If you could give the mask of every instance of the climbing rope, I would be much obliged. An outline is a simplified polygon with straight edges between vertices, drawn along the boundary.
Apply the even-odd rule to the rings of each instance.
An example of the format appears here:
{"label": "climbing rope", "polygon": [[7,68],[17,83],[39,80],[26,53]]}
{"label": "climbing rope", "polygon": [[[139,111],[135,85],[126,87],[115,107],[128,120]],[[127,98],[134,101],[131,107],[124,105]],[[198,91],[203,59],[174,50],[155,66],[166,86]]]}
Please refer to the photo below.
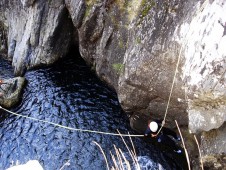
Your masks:
{"label": "climbing rope", "polygon": [[[157,133],[157,135],[160,133],[165,123],[167,114],[168,114],[169,105],[170,103],[173,90],[176,78],[177,72],[178,74],[178,69],[181,57],[183,46],[184,45],[186,45],[189,40],[188,38],[187,40],[187,36],[190,31],[190,29],[192,24],[192,22],[189,26],[188,30],[184,38],[185,40],[184,39],[184,44],[182,44],[179,52],[179,56],[178,57],[176,66],[174,74],[173,81],[171,87],[170,93],[169,95],[167,104],[165,112],[163,121],[161,126]],[[202,12],[205,6],[207,5],[208,1],[209,0],[205,0],[199,9],[194,15],[194,19],[198,13]]]}
{"label": "climbing rope", "polygon": [[132,137],[144,137],[144,135],[139,135],[123,134],[115,133],[103,132],[99,131],[87,130],[83,129],[75,128],[64,126],[59,124],[44,120],[38,119],[36,118],[23,115],[10,111],[0,106],[0,110],[1,109],[11,114],[21,117],[26,118],[31,120],[40,122],[50,124],[55,126],[58,127],[73,131],[87,132],[92,133],[107,135],[118,136],[122,136],[127,137],[125,136]]}
{"label": "climbing rope", "polygon": [[171,87],[171,88],[168,100],[167,105],[165,112],[164,118],[161,126],[158,132],[157,131],[157,135],[160,133],[165,123],[167,114],[168,114],[168,110],[171,99],[172,94],[176,78],[177,72],[178,72],[178,68],[180,61],[182,51],[182,47],[181,46],[180,50],[177,62],[176,68],[174,74],[173,81]]}

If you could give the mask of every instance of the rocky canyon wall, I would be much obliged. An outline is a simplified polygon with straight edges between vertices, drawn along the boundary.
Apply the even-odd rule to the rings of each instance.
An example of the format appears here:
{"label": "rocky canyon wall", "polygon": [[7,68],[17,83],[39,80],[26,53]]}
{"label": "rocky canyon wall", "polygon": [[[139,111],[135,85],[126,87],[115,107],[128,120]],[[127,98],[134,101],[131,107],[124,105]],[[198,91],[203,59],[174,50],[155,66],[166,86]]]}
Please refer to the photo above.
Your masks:
{"label": "rocky canyon wall", "polygon": [[[13,0],[2,0],[0,4],[0,31],[3,36],[3,30],[7,30],[8,59],[12,60],[12,64],[17,75],[21,75],[28,69],[44,65],[48,65],[65,56],[69,48],[74,41],[78,42],[80,52],[85,61],[95,70],[98,76],[116,90],[122,108],[131,115],[131,126],[138,131],[143,131],[149,117],[162,119],[164,116],[173,80],[174,84],[166,121],[166,126],[175,127],[174,119],[178,121],[180,125],[188,126],[192,133],[199,133],[201,137],[201,146],[203,154],[220,153],[226,152],[224,132],[225,132],[224,123],[226,119],[226,44],[226,20],[225,16],[226,4],[224,0],[196,0],[192,1],[172,0],[102,0],[23,0],[19,1]],[[221,141],[216,144],[216,138]]]}
{"label": "rocky canyon wall", "polygon": [[28,69],[42,65],[47,65],[52,63],[60,58],[66,54],[71,40],[73,26],[71,21],[68,17],[67,11],[64,4],[64,1],[59,0],[57,1],[50,1],[40,0],[36,1],[32,0],[25,0],[21,1],[13,0],[10,1],[6,0],[2,0],[0,7],[1,19],[5,27],[8,31],[8,58],[12,60],[12,64],[14,67],[14,71],[16,75],[22,75]]}

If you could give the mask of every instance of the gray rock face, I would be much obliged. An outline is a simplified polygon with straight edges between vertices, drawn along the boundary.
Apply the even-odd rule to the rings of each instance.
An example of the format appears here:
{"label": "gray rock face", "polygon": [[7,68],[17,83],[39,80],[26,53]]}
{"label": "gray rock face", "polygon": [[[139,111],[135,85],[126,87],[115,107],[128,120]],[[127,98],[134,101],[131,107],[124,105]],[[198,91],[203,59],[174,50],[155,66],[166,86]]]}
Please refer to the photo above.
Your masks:
{"label": "gray rock face", "polygon": [[180,34],[182,36],[186,34],[186,44],[184,50],[185,59],[183,68],[182,69],[182,78],[185,84],[186,99],[188,102],[189,128],[192,132],[207,131],[218,128],[223,124],[226,119],[226,89],[225,91],[226,83],[225,79],[226,65],[226,53],[225,49],[226,41],[226,20],[223,16],[223,14],[226,9],[226,5],[224,1],[220,0],[217,0],[211,3],[205,2],[202,11],[198,11],[196,15],[189,24],[185,22],[181,25]]}
{"label": "gray rock face", "polygon": [[[16,74],[22,74],[25,70],[45,64],[50,64],[64,56],[72,42],[71,39],[76,39],[79,44],[80,53],[85,60],[96,72],[98,76],[116,90],[122,107],[126,112],[131,114],[131,127],[143,132],[149,118],[163,118],[167,108],[168,100],[171,94],[166,120],[166,126],[175,127],[174,119],[181,125],[188,125],[191,132],[195,133],[220,128],[226,119],[226,74],[226,54],[225,50],[226,42],[226,20],[224,13],[226,9],[226,3],[222,0],[209,1],[205,0],[188,1],[174,0],[170,1],[160,0],[156,1],[138,0],[125,1],[99,0],[62,0],[56,1],[32,0],[11,1],[2,0],[0,4],[0,20],[8,31],[8,56],[12,61]],[[172,86],[174,81],[174,86],[171,92]]]}
{"label": "gray rock face", "polygon": [[21,2],[24,8],[25,7],[29,7],[33,5],[35,1],[36,0],[21,0]]}
{"label": "gray rock face", "polygon": [[65,3],[68,10],[70,14],[71,20],[72,18],[73,25],[77,28],[79,28],[82,22],[83,17],[85,13],[86,5],[85,7],[85,2],[83,1],[69,0],[65,0]]}
{"label": "gray rock face", "polygon": [[226,128],[226,124],[224,123],[219,129],[215,129],[208,132],[204,132],[201,137],[201,142],[202,160],[203,160],[205,169],[218,170],[225,169],[226,165],[226,138],[225,134]]}
{"label": "gray rock face", "polygon": [[0,23],[0,53],[4,55],[8,54],[7,53],[7,31],[3,23],[1,21]]}
{"label": "gray rock face", "polygon": [[2,107],[9,108],[13,106],[19,102],[21,96],[20,96],[24,85],[25,83],[25,78],[21,77],[11,79],[3,80],[3,83],[5,83],[5,84],[1,84],[0,95],[0,104]]}
{"label": "gray rock face", "polygon": [[[181,18],[183,7],[186,4],[180,3],[179,6],[177,1],[173,1],[168,4],[162,5],[165,2],[132,1],[127,3],[121,2],[111,4],[111,2],[90,4],[91,8],[88,5],[83,24],[79,29],[80,51],[82,56],[88,63],[92,64],[100,78],[104,80],[114,87],[117,91],[120,103],[126,112],[142,114],[153,113],[152,117],[163,117],[166,107],[167,100],[169,95],[171,85],[177,60],[178,50],[174,53],[179,47],[178,42],[172,42],[170,37]],[[184,98],[184,90],[181,89],[182,83],[181,78],[178,76],[176,80],[176,85],[169,109],[170,114],[167,121],[172,123],[176,117],[181,124],[187,124],[186,111],[186,103],[182,100],[178,101],[177,98]],[[174,8],[178,8],[178,15],[169,12],[168,8]]]}
{"label": "gray rock face", "polygon": [[57,60],[61,57],[65,55],[67,51],[70,44],[72,33],[72,23],[68,16],[68,12],[63,1],[49,1],[41,0],[33,1],[35,0],[10,1],[6,0],[1,2],[0,10],[5,20],[3,20],[4,24],[8,26],[8,55],[9,59],[12,59],[15,72],[16,75],[22,75],[27,69],[35,67],[42,65],[47,65],[52,63]]}
{"label": "gray rock face", "polygon": [[[201,140],[202,146],[201,144],[202,151],[202,155],[204,156],[209,155],[213,155],[219,153],[226,153],[226,137],[225,133],[226,129],[226,124],[224,123],[219,129],[215,130],[216,129],[207,132],[203,132],[201,136]],[[212,147],[209,147],[210,146]]]}

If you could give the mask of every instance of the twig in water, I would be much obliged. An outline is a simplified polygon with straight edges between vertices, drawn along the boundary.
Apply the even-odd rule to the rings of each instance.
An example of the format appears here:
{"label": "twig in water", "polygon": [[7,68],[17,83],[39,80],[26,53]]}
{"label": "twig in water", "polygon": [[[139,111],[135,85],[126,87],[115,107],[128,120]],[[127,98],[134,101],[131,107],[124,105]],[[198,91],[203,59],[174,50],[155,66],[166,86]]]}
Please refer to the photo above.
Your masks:
{"label": "twig in water", "polygon": [[201,169],[204,170],[202,158],[200,147],[200,146],[197,139],[195,135],[194,136],[194,137],[198,147],[200,160],[201,165]]}
{"label": "twig in water", "polygon": [[182,134],[178,125],[177,121],[175,119],[175,122],[177,126],[181,139],[184,149],[187,161],[188,165],[188,169],[191,170],[190,162],[188,153],[186,148]]}

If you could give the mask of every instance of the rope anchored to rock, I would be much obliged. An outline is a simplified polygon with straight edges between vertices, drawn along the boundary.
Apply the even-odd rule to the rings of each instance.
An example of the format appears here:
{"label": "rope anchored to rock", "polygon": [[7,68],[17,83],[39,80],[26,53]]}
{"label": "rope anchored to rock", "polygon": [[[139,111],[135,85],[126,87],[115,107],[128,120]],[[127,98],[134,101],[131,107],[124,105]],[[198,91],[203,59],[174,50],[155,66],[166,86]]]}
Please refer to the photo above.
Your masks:
{"label": "rope anchored to rock", "polygon": [[125,136],[132,137],[144,137],[144,135],[140,135],[126,134],[113,133],[98,131],[90,130],[75,128],[69,127],[55,123],[45,120],[38,119],[36,118],[23,115],[13,112],[4,108],[0,106],[0,110],[1,109],[11,114],[21,117],[26,118],[31,120],[40,122],[50,124],[54,126],[62,128],[73,131],[85,132],[92,133],[107,135],[118,136],[122,136],[127,137]]}

